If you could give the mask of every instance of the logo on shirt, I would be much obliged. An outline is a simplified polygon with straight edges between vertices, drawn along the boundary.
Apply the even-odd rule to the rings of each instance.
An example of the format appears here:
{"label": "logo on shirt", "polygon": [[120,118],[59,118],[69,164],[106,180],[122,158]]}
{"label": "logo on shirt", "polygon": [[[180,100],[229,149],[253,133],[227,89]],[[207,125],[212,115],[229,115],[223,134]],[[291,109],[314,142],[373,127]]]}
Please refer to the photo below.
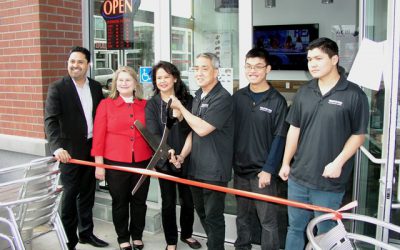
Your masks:
{"label": "logo on shirt", "polygon": [[335,100],[329,99],[328,103],[333,105],[342,106],[343,104],[343,102]]}
{"label": "logo on shirt", "polygon": [[201,108],[208,108],[208,103],[202,103],[200,107]]}
{"label": "logo on shirt", "polygon": [[268,108],[264,107],[261,106],[260,108],[260,112],[261,111],[269,113],[272,113],[272,110]]}

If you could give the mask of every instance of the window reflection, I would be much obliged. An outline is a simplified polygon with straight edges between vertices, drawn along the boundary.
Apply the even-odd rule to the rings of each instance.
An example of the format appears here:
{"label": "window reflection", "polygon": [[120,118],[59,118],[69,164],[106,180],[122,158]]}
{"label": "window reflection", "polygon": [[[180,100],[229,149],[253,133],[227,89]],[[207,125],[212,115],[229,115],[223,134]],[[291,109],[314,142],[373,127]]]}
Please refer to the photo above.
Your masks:
{"label": "window reflection", "polygon": [[[205,52],[210,52],[214,53],[220,57],[221,67],[225,69],[220,72],[231,72],[228,77],[222,76],[221,82],[229,79],[238,85],[239,72],[238,45],[238,8],[237,1],[228,1],[231,2],[236,2],[236,5],[222,5],[218,2],[213,0],[171,0],[171,10],[172,14],[171,19],[172,26],[171,33],[171,55],[172,61],[178,68],[181,72],[182,78],[189,87],[191,93],[198,89],[198,87],[194,79],[194,60],[197,54]],[[236,214],[236,202],[234,196],[226,195],[225,213],[232,214]],[[233,89],[233,83],[229,85]],[[232,93],[234,90],[227,90]],[[228,184],[232,187],[232,182]]]}
{"label": "window reflection", "polygon": [[[94,77],[100,71],[97,69],[117,70],[119,66],[125,65],[133,67],[139,73],[139,66],[152,66],[154,63],[154,40],[154,14],[153,10],[155,5],[153,0],[140,1],[140,5],[134,16],[133,20],[124,25],[131,25],[133,28],[133,47],[127,49],[115,50],[111,50],[107,49],[107,26],[106,22],[101,14],[101,7],[104,0],[94,0],[94,8],[93,12],[94,26],[94,31],[93,35],[94,39],[94,49],[93,53],[94,57]],[[151,90],[145,89],[145,96],[150,96]],[[109,86],[105,84],[103,86],[106,90]],[[125,18],[125,20],[132,20]]]}
{"label": "window reflection", "polygon": [[[133,36],[133,47],[122,49],[107,49],[107,24],[100,12],[104,0],[92,0],[93,12],[91,13],[93,26],[92,34],[94,47],[92,48],[93,58],[93,73],[92,77],[99,81],[103,87],[103,93],[107,96],[114,72],[121,66],[131,66],[139,73],[139,66],[152,66],[154,63],[154,12],[155,0],[137,1],[140,5],[133,18],[128,19],[126,16],[124,20],[123,29],[134,30],[130,36],[131,39]],[[158,185],[157,180],[152,179],[148,196],[148,201],[158,202]],[[149,96],[153,88],[145,88],[145,96]],[[107,190],[107,184],[102,182],[99,187]],[[125,21],[130,20],[129,23]]]}
{"label": "window reflection", "polygon": [[370,152],[377,158],[381,158],[382,148],[383,121],[384,115],[384,106],[385,90],[382,81],[381,88],[377,91],[372,90],[368,91],[366,90],[370,99],[370,120],[369,127],[370,125],[369,142],[370,143],[369,148]]}

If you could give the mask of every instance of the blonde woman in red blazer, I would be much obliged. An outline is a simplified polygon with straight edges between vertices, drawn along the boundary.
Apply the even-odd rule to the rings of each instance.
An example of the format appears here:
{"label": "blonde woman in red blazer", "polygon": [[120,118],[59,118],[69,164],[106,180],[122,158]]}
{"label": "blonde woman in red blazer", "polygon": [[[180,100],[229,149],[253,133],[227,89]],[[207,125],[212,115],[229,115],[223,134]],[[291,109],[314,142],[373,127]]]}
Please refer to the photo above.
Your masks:
{"label": "blonde woman in red blazer", "polygon": [[[130,167],[145,167],[151,157],[153,152],[134,125],[135,119],[145,124],[145,110],[146,100],[142,99],[142,90],[137,78],[136,72],[130,67],[125,66],[120,68],[115,72],[109,97],[103,100],[98,106],[94,124],[93,143],[91,154],[95,157],[95,162]],[[115,170],[107,170],[100,168],[96,168],[96,179],[107,181],[112,199],[112,209],[113,221],[118,238],[120,249],[128,250],[135,249],[141,249],[145,246],[142,241],[142,236],[145,224],[145,219],[147,207],[146,203],[149,186],[149,177],[132,197],[131,192],[139,178],[139,175]]]}

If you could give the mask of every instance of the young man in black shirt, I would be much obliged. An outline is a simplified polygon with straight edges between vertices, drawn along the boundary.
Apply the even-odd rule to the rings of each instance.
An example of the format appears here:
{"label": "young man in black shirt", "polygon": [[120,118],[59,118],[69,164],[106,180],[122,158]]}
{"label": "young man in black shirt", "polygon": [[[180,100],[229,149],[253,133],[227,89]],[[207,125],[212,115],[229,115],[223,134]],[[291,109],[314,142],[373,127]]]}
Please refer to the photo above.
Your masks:
{"label": "young man in black shirt", "polygon": [[[267,50],[260,48],[253,48],[246,55],[245,72],[249,85],[236,92],[233,97],[234,101],[235,131],[234,142],[234,188],[262,194],[277,196],[276,172],[283,154],[287,126],[285,119],[287,112],[287,104],[285,98],[267,82],[266,78],[271,69]],[[262,228],[261,237],[261,249],[266,250],[279,249],[278,225],[277,220],[277,209],[275,204],[259,201],[239,196],[236,196],[237,202],[237,216],[236,220],[237,232],[237,239],[235,243],[235,250],[251,250],[252,234],[251,216],[257,216]]]}
{"label": "young man in black shirt", "polygon": [[[336,209],[340,207],[345,190],[345,186],[350,176],[353,165],[353,156],[364,141],[369,119],[369,110],[367,97],[360,87],[346,79],[345,75],[340,73],[338,69],[338,47],[335,42],[327,38],[320,38],[310,43],[307,49],[308,69],[314,79],[300,88],[296,95],[286,120],[290,125],[287,137],[285,152],[279,175],[284,180],[288,180],[288,199]],[[322,213],[292,207],[288,207],[289,225],[286,241],[286,249],[295,250],[304,248],[305,243],[304,232],[309,221],[313,216],[317,216]],[[335,224],[332,220],[318,224],[318,234],[328,232]],[[294,163],[290,163],[294,156]]]}

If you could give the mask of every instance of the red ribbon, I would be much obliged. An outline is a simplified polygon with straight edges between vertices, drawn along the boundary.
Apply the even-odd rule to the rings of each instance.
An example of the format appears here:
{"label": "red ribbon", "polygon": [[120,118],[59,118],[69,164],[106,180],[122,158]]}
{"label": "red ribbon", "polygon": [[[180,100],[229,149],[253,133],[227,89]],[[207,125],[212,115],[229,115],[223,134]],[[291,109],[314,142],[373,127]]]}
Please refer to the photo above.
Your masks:
{"label": "red ribbon", "polygon": [[149,170],[140,168],[136,168],[116,166],[112,165],[100,164],[92,162],[72,159],[68,162],[70,163],[102,168],[122,171],[145,175],[164,179],[184,184],[217,191],[222,192],[228,193],[234,195],[239,195],[245,197],[259,200],[269,202],[305,209],[322,212],[328,213],[332,213],[335,215],[334,219],[340,220],[342,217],[341,212],[347,210],[351,209],[357,205],[356,201],[350,203],[344,206],[340,210],[335,210],[328,208],[305,203],[290,200],[273,196],[261,194],[225,187],[205,183],[186,179],[173,176],[157,172],[153,170]]}

